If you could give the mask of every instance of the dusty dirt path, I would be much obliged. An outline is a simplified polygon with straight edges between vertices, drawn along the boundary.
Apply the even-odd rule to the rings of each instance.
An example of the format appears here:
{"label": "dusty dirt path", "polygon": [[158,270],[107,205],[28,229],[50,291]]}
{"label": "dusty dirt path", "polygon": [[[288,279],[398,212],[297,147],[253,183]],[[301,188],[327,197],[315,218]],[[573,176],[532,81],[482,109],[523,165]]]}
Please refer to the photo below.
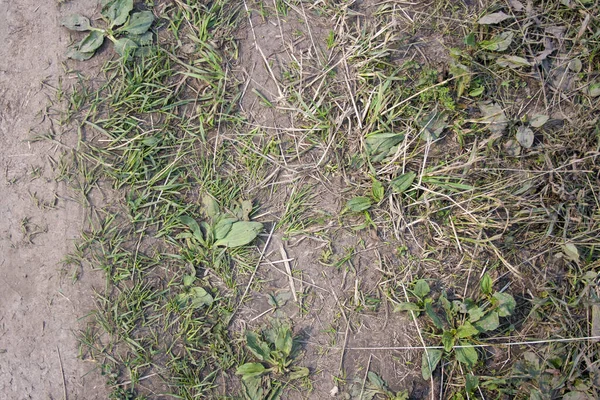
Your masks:
{"label": "dusty dirt path", "polygon": [[[1,0],[0,5],[0,399],[105,399],[107,394],[96,363],[78,360],[78,345],[74,334],[84,323],[77,321],[93,308],[92,286],[102,284],[100,276],[84,270],[77,282],[73,283],[71,267],[65,268],[61,262],[70,249],[82,226],[83,210],[76,202],[66,200],[69,196],[65,186],[55,181],[50,157],[57,160],[60,152],[48,142],[29,144],[26,140],[33,135],[47,132],[50,126],[41,112],[47,104],[48,89],[41,85],[42,79],[55,86],[63,69],[64,54],[70,34],[59,26],[60,15],[82,9],[88,13],[98,5],[96,0],[88,0],[59,6],[57,1],[19,0],[15,1]],[[85,66],[95,68],[99,60]]]}

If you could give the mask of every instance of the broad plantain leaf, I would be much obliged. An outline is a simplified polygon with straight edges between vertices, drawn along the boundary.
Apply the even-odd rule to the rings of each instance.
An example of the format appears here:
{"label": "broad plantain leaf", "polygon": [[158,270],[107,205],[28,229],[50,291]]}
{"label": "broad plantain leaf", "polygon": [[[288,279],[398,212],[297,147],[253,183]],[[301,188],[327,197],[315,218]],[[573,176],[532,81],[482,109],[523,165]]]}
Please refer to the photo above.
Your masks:
{"label": "broad plantain leaf", "polygon": [[394,309],[395,312],[402,311],[419,311],[421,310],[419,306],[417,304],[409,302],[403,302],[397,304]]}
{"label": "broad plantain leaf", "polygon": [[150,11],[140,11],[132,14],[130,19],[128,23],[122,29],[131,34],[137,35],[141,35],[147,32],[154,20],[154,14]]}
{"label": "broad plantain leaf", "polygon": [[186,216],[185,215],[179,217],[180,222],[187,226],[192,232],[195,238],[203,243],[204,239],[204,238],[201,230],[199,225],[196,220],[195,221],[192,217]]}
{"label": "broad plantain leaf", "polygon": [[492,288],[493,282],[489,274],[486,272],[482,278],[480,282],[480,287],[482,292],[486,295],[490,295],[492,292]]}
{"label": "broad plantain leaf", "polygon": [[499,315],[497,311],[492,311],[475,323],[475,327],[481,331],[492,331],[498,328],[499,324]]}
{"label": "broad plantain leaf", "polygon": [[126,37],[131,40],[135,42],[138,46],[149,46],[153,44],[153,36],[152,32],[146,32],[146,33],[139,35],[131,34],[127,34]]}
{"label": "broad plantain leaf", "polygon": [[433,308],[432,304],[432,300],[431,298],[427,298],[424,302],[424,306],[426,314],[429,316],[436,328],[443,330],[443,322],[439,316],[437,314]]}
{"label": "broad plantain leaf", "polygon": [[265,373],[266,369],[261,363],[246,363],[237,368],[236,373],[238,375],[242,375],[242,379],[246,380],[246,379],[254,377],[259,376]]}
{"label": "broad plantain leaf", "polygon": [[208,195],[205,195],[202,199],[202,203],[204,210],[204,211],[209,218],[215,218],[219,213],[219,205],[217,201],[212,197]]}
{"label": "broad plantain leaf", "polygon": [[115,51],[122,57],[127,57],[133,54],[138,47],[138,46],[133,40],[126,38],[122,38],[117,40],[114,44]]}
{"label": "broad plantain leaf", "polygon": [[103,44],[104,40],[104,36],[102,32],[96,31],[92,31],[79,43],[78,47],[78,51],[85,53],[93,53]]}
{"label": "broad plantain leaf", "polygon": [[208,293],[204,288],[200,287],[194,287],[190,289],[189,296],[190,300],[191,298],[191,303],[194,308],[199,308],[203,306],[210,306],[214,300],[211,294]]}
{"label": "broad plantain leaf", "polygon": [[382,183],[378,180],[374,178],[373,177],[372,189],[371,194],[374,201],[378,203],[382,201],[384,197],[385,191],[385,190]]}
{"label": "broad plantain leaf", "polygon": [[268,344],[263,341],[257,334],[249,330],[246,334],[246,344],[249,349],[259,360],[264,361],[268,358],[270,354],[270,350]]}
{"label": "broad plantain leaf", "polygon": [[69,47],[68,52],[67,50],[66,56],[69,58],[80,61],[84,61],[90,59],[94,54],[94,52],[90,52],[86,53],[82,52],[77,49],[77,46],[72,46],[74,47]]}
{"label": "broad plantain leaf", "polygon": [[422,358],[422,375],[423,379],[428,380],[431,378],[433,372],[436,368],[442,357],[442,351],[438,349],[429,349],[423,353]]}
{"label": "broad plantain leaf", "polygon": [[232,226],[238,219],[233,217],[228,217],[222,216],[214,226],[214,236],[216,240],[224,239],[230,231]]}
{"label": "broad plantain leaf", "polygon": [[108,19],[111,27],[123,25],[127,21],[129,14],[133,8],[133,0],[110,0],[104,2],[104,5],[102,9],[101,14]]}
{"label": "broad plantain leaf", "polygon": [[516,306],[516,302],[511,294],[498,292],[493,295],[493,299],[497,302],[497,311],[499,316],[504,317],[510,316],[514,311]]}
{"label": "broad plantain leaf", "polygon": [[461,346],[468,346],[464,347],[455,348],[456,357],[458,361],[466,365],[471,369],[476,364],[478,359],[478,355],[474,347],[469,346],[469,342],[460,342]]}
{"label": "broad plantain leaf", "polygon": [[391,149],[405,139],[403,134],[389,133],[374,133],[366,136],[365,141],[366,150],[372,162],[380,162],[390,155]]}
{"label": "broad plantain leaf", "polygon": [[427,282],[423,279],[418,279],[415,283],[413,290],[414,295],[418,297],[420,299],[422,299],[430,293],[430,287]]}
{"label": "broad plantain leaf", "polygon": [[213,244],[216,246],[224,246],[230,248],[242,246],[246,245],[253,241],[263,229],[263,224],[258,222],[239,221],[232,224],[231,228],[227,235],[223,238],[218,240]]}
{"label": "broad plantain leaf", "polygon": [[406,191],[413,183],[416,176],[415,172],[409,172],[399,176],[395,178],[391,181],[390,186],[395,194],[400,194]]}
{"label": "broad plantain leaf", "polygon": [[468,338],[477,335],[480,331],[474,327],[469,321],[465,321],[465,323],[457,328],[456,336],[459,338]]}
{"label": "broad plantain leaf", "polygon": [[470,393],[479,386],[479,378],[471,373],[467,373],[465,377],[466,385],[466,391]]}
{"label": "broad plantain leaf", "polygon": [[371,206],[372,205],[371,200],[370,198],[366,197],[358,196],[360,197],[355,197],[351,199],[347,202],[347,207],[350,211],[355,212],[360,212],[368,210]]}
{"label": "broad plantain leaf", "polygon": [[277,338],[275,342],[275,348],[279,351],[284,354],[285,357],[289,356],[292,350],[293,342],[292,338],[291,329],[287,326],[280,326],[278,330]]}
{"label": "broad plantain leaf", "polygon": [[293,380],[303,378],[309,375],[310,372],[308,368],[304,367],[299,367],[295,366],[291,368],[291,371],[288,376],[287,376],[290,381]]}
{"label": "broad plantain leaf", "polygon": [[61,19],[61,25],[71,30],[78,31],[85,31],[90,29],[91,27],[89,19],[87,17],[76,14],[71,14],[73,15],[66,16]]}
{"label": "broad plantain leaf", "polygon": [[444,331],[442,337],[442,343],[446,352],[450,352],[452,349],[455,343],[455,337],[451,331]]}

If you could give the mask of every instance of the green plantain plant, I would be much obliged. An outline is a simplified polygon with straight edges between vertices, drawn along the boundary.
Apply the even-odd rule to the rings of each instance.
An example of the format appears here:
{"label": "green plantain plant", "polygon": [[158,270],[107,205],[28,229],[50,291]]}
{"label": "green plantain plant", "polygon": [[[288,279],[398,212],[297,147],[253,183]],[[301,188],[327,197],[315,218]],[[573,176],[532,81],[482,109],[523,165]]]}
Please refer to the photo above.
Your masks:
{"label": "green plantain plant", "polygon": [[67,57],[81,61],[90,59],[104,42],[106,37],[112,42],[115,50],[120,56],[125,57],[133,55],[142,55],[148,52],[153,41],[153,34],[149,30],[155,18],[151,10],[133,12],[134,5],[132,0],[102,0],[101,16],[105,24],[104,28],[93,27],[87,17],[75,14],[61,18],[61,25],[73,31],[90,32],[80,42],[69,47]]}
{"label": "green plantain plant", "polygon": [[308,368],[291,365],[298,357],[299,349],[294,344],[291,325],[273,320],[270,327],[258,333],[249,330],[246,334],[246,346],[257,361],[246,363],[237,368],[236,374],[242,377],[245,398],[252,400],[265,399],[280,399],[283,388],[283,382],[303,378],[309,375]]}
{"label": "green plantain plant", "polygon": [[[416,281],[413,286],[411,292],[416,299],[412,302],[398,303],[394,311],[413,311],[417,317],[423,311],[433,324],[433,331],[432,336],[440,340],[442,349],[432,348],[424,352],[422,359],[422,375],[425,380],[429,379],[439,363],[444,358],[450,360],[454,359],[465,366],[468,370],[472,370],[476,365],[479,357],[475,347],[478,337],[482,334],[496,330],[500,326],[499,318],[510,316],[514,311],[516,303],[512,295],[506,293],[493,291],[492,280],[489,275],[485,274],[480,282],[481,300],[477,301],[470,299],[449,301],[444,291],[436,302],[430,295],[431,290],[427,282],[422,279]],[[476,387],[473,380],[469,386]]]}

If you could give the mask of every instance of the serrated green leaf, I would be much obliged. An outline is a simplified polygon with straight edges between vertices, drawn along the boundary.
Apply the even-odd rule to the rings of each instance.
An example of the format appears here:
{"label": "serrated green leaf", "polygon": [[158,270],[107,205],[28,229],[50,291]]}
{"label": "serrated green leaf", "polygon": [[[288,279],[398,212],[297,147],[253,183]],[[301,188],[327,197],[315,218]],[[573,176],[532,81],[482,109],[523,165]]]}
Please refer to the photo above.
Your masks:
{"label": "serrated green leaf", "polygon": [[237,368],[236,375],[242,375],[242,379],[246,379],[254,377],[259,376],[265,373],[266,369],[261,363],[246,363]]}
{"label": "serrated green leaf", "polygon": [[372,194],[373,200],[377,203],[381,202],[382,201],[384,197],[385,191],[383,184],[379,181],[377,179],[373,178],[372,189]]}
{"label": "serrated green leaf", "polygon": [[447,353],[451,351],[455,343],[455,338],[454,334],[450,331],[444,331],[442,337],[442,344],[444,347],[444,349]]}
{"label": "serrated green leaf", "polygon": [[489,274],[486,272],[482,278],[480,282],[480,287],[483,294],[489,295],[493,292],[492,291],[493,282]]}
{"label": "serrated green leaf", "polygon": [[68,16],[61,18],[61,25],[71,30],[78,31],[85,31],[90,29],[91,27],[89,19],[87,17],[76,14],[73,14]]}
{"label": "serrated green leaf", "polygon": [[408,172],[397,177],[391,181],[390,186],[392,190],[395,194],[400,194],[406,191],[413,183],[416,176],[415,172]]}
{"label": "serrated green leaf", "polygon": [[127,38],[122,38],[117,40],[114,44],[114,48],[117,53],[118,54],[123,57],[128,57],[132,55],[138,47],[136,43],[132,40]]}
{"label": "serrated green leaf", "polygon": [[93,53],[103,44],[104,40],[104,36],[102,32],[96,31],[92,31],[80,42],[78,46],[78,50],[82,53]]}
{"label": "serrated green leaf", "polygon": [[305,367],[292,367],[290,372],[288,376],[288,378],[291,382],[291,380],[300,379],[308,376],[310,373],[309,369]]}
{"label": "serrated green leaf", "polygon": [[101,14],[108,19],[111,27],[123,25],[127,20],[129,15],[133,8],[133,0],[110,0],[105,3],[102,9]]}
{"label": "serrated green leaf", "polygon": [[486,315],[475,323],[475,327],[481,331],[492,331],[498,328],[499,324],[499,315],[497,311],[491,311]]}
{"label": "serrated green leaf", "polygon": [[190,289],[189,296],[191,300],[191,305],[195,308],[200,308],[203,306],[210,306],[214,300],[211,294],[208,293],[204,288],[200,287],[194,287]]}
{"label": "serrated green leaf", "polygon": [[367,197],[359,196],[360,197],[355,197],[351,199],[347,202],[347,207],[350,211],[355,212],[360,212],[368,210],[371,206],[372,205],[371,200],[371,199]]}
{"label": "serrated green leaf", "polygon": [[418,279],[415,283],[413,290],[414,295],[418,297],[420,299],[422,299],[430,293],[430,287],[427,282],[423,279]]}
{"label": "serrated green leaf", "polygon": [[456,334],[457,338],[469,338],[479,334],[479,330],[474,327],[469,321],[465,321],[465,323],[458,327],[457,330]]}
{"label": "serrated green leaf", "polygon": [[422,354],[422,376],[424,380],[430,380],[431,377],[442,357],[443,351],[436,349],[429,349]]}
{"label": "serrated green leaf", "polygon": [[150,11],[142,11],[140,12],[136,12],[132,14],[127,24],[122,29],[126,31],[131,34],[137,35],[141,35],[147,32],[154,20],[154,14]]}
{"label": "serrated green leaf", "polygon": [[[470,368],[474,367],[478,360],[478,355],[474,347],[460,347],[455,349],[456,359]],[[460,345],[463,346],[469,346],[469,342],[461,342]]]}
{"label": "serrated green leaf", "polygon": [[513,297],[513,296],[507,293],[496,292],[493,296],[494,301],[497,305],[497,311],[499,316],[504,317],[510,316],[514,311],[516,306],[516,302]]}
{"label": "serrated green leaf", "polygon": [[270,354],[270,350],[268,344],[263,341],[257,334],[251,331],[246,331],[246,343],[248,348],[254,355],[257,358],[261,361],[264,361],[268,359]]}
{"label": "serrated green leaf", "polygon": [[420,307],[417,304],[409,302],[403,302],[396,305],[395,304],[394,310],[395,312],[402,311],[420,311]]}
{"label": "serrated green leaf", "polygon": [[202,242],[204,241],[204,237],[201,230],[199,225],[196,220],[191,217],[187,216],[180,216],[179,218],[180,222],[187,226],[192,232],[195,238],[200,241]]}
{"label": "serrated green leaf", "polygon": [[222,246],[230,248],[238,247],[246,245],[253,241],[263,229],[263,224],[258,222],[243,221],[239,221],[232,224],[231,228],[226,236],[213,244],[216,246]]}

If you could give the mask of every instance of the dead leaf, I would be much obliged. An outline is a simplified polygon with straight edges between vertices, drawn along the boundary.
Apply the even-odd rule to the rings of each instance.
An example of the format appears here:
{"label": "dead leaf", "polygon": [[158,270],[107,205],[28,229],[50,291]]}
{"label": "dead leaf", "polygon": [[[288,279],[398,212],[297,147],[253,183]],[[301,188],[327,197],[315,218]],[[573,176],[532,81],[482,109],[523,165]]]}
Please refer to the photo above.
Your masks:
{"label": "dead leaf", "polygon": [[569,62],[568,67],[570,70],[576,73],[579,73],[582,69],[582,61],[576,58],[574,59],[573,59]]}
{"label": "dead leaf", "polygon": [[532,63],[526,59],[522,57],[508,55],[510,56],[503,56],[497,59],[497,64],[503,67],[507,67],[515,69],[526,66],[532,66]]}
{"label": "dead leaf", "polygon": [[566,30],[566,27],[562,26],[551,26],[545,28],[545,33],[551,35],[560,40],[560,39],[564,39]]}
{"label": "dead leaf", "polygon": [[501,134],[505,131],[508,126],[509,121],[506,116],[503,109],[497,103],[485,102],[479,102],[478,105],[483,116],[482,121],[488,124],[488,128],[492,134]]}
{"label": "dead leaf", "polygon": [[573,261],[577,263],[579,263],[580,257],[579,252],[577,248],[574,244],[570,243],[565,243],[567,244],[561,245],[561,247],[565,256],[568,260]]}
{"label": "dead leaf", "polygon": [[498,24],[499,23],[508,19],[513,18],[502,11],[494,13],[490,14],[489,14],[479,19],[478,23],[484,25]]}
{"label": "dead leaf", "polygon": [[580,28],[576,36],[574,41],[577,42],[579,41],[587,29],[590,21],[590,14],[583,12],[585,16]]}
{"label": "dead leaf", "polygon": [[519,12],[524,10],[525,8],[523,4],[518,0],[508,0],[508,1],[510,5],[515,11]]}
{"label": "dead leaf", "polygon": [[517,130],[516,138],[520,145],[524,147],[525,148],[531,148],[533,144],[534,140],[534,134],[532,130],[528,127],[524,126],[520,126]]}
{"label": "dead leaf", "polygon": [[585,91],[588,96],[592,97],[596,97],[600,96],[600,83],[592,83]]}
{"label": "dead leaf", "polygon": [[536,114],[531,117],[529,122],[532,127],[537,128],[541,127],[542,126],[549,120],[549,116],[547,115],[540,114]]}
{"label": "dead leaf", "polygon": [[513,140],[509,140],[503,145],[504,149],[507,154],[507,155],[516,157],[520,155],[521,151],[521,147],[517,141]]}

